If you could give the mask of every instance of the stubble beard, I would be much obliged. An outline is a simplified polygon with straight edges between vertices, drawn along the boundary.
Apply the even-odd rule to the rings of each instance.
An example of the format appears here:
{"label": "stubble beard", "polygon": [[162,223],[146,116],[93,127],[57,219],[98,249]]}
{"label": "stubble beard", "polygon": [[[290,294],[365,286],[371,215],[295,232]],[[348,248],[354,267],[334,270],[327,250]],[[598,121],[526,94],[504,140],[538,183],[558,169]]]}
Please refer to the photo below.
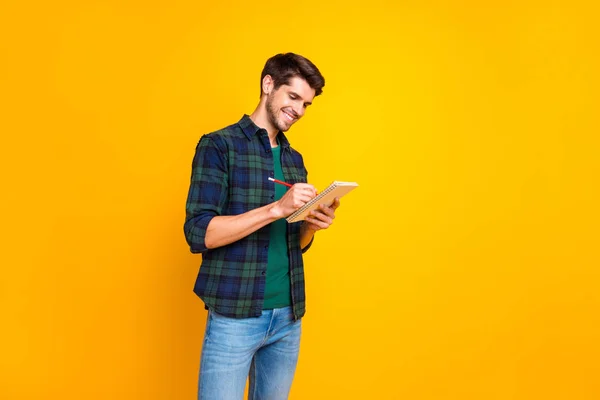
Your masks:
{"label": "stubble beard", "polygon": [[269,94],[267,99],[266,106],[267,114],[269,121],[274,127],[280,131],[285,132],[287,131],[288,127],[284,126],[283,126],[282,122],[278,119],[277,114],[278,114],[276,110],[274,109],[273,104],[273,97]]}

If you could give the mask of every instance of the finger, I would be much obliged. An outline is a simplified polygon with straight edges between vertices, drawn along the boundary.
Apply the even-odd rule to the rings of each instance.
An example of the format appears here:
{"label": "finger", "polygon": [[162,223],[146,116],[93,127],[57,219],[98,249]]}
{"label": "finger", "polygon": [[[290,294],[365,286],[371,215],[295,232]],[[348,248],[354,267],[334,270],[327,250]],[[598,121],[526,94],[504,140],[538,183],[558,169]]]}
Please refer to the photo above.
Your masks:
{"label": "finger", "polygon": [[310,188],[304,187],[306,188],[296,188],[292,190],[290,189],[291,196],[292,195],[303,195],[307,196],[311,199],[315,197],[315,192]]}
{"label": "finger", "polygon": [[319,207],[318,211],[320,211],[324,213],[329,217],[333,219],[334,217],[335,219],[335,213],[333,208],[329,207],[324,204],[321,204]]}
{"label": "finger", "polygon": [[313,187],[308,187],[304,189],[303,189],[305,193],[308,193],[313,199],[317,194],[316,189]]}
{"label": "finger", "polygon": [[304,221],[306,224],[308,229],[315,231],[322,229],[319,226],[312,222],[312,218],[308,217],[306,217]]}
{"label": "finger", "polygon": [[337,209],[340,205],[340,198],[338,197],[336,197],[333,203],[330,207],[331,208],[334,210]]}
{"label": "finger", "polygon": [[304,194],[299,194],[296,196],[294,196],[294,200],[301,201],[304,203],[308,202],[309,201],[313,199],[309,195],[302,193]]}
{"label": "finger", "polygon": [[311,197],[315,197],[317,194],[316,188],[312,185],[308,184],[304,184],[298,188],[308,193],[310,193]]}
{"label": "finger", "polygon": [[329,225],[333,223],[333,219],[328,216],[325,214],[317,210],[315,211],[311,211],[309,215],[310,215],[314,218],[320,221],[322,221],[328,224]]}
{"label": "finger", "polygon": [[311,193],[308,191],[295,190],[285,194],[294,199],[305,198],[312,199]]}
{"label": "finger", "polygon": [[310,198],[304,197],[302,198],[297,198],[293,199],[293,205],[295,208],[299,208],[304,206],[309,200],[310,202]]}
{"label": "finger", "polygon": [[292,186],[292,187],[301,190],[305,190],[307,189],[311,191],[316,191],[315,187],[313,185],[306,183],[297,183]]}
{"label": "finger", "polygon": [[326,229],[331,225],[324,222],[311,217],[306,217],[305,221],[307,221],[311,224],[315,226],[319,229]]}
{"label": "finger", "polygon": [[311,199],[315,197],[316,197],[316,191],[309,188],[306,188],[305,190],[304,188],[302,193],[309,195]]}

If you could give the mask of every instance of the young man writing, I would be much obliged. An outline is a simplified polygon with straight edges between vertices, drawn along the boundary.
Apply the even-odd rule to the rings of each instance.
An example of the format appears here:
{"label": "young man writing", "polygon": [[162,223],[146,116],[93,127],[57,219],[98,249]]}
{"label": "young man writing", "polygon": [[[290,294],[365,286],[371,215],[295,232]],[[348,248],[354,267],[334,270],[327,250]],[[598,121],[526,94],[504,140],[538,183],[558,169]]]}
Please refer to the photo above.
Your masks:
{"label": "young man writing", "polygon": [[[186,209],[185,234],[192,253],[203,253],[203,260],[194,290],[209,310],[204,338],[200,369],[198,396],[203,400],[238,400],[242,398],[247,377],[249,380],[249,399],[287,399],[297,363],[302,319],[305,312],[305,296],[302,254],[310,247],[316,231],[328,228],[332,223],[339,200],[329,207],[323,205],[303,222],[288,224],[284,219],[314,197],[316,188],[307,183],[307,172],[301,155],[291,147],[284,133],[302,116],[315,97],[321,94],[325,81],[316,66],[306,58],[292,53],[276,55],[268,60],[262,72],[260,102],[251,115],[244,115],[239,122],[223,129],[203,136],[198,144],[192,167],[192,174]],[[292,184],[291,188],[272,182],[269,177]]]}

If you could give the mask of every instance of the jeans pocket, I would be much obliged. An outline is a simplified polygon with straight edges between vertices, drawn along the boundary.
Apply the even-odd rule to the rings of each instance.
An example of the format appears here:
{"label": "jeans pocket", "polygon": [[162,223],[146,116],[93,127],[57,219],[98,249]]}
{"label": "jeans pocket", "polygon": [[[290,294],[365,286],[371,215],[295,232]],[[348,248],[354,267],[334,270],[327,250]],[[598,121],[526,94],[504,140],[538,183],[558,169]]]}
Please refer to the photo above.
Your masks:
{"label": "jeans pocket", "polygon": [[213,343],[223,347],[238,349],[242,349],[256,346],[262,342],[268,329],[269,318],[234,318],[223,315],[213,311],[209,311],[209,322],[210,326],[209,333],[209,340]]}

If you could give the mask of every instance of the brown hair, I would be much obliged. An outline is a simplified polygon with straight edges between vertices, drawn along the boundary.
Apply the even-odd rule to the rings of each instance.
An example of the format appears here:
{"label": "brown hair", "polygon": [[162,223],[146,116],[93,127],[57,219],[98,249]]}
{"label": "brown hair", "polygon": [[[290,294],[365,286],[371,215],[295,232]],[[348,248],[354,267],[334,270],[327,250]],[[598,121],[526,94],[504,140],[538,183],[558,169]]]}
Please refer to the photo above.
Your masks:
{"label": "brown hair", "polygon": [[274,90],[278,89],[282,85],[289,84],[291,78],[296,77],[303,78],[315,92],[315,96],[320,95],[325,84],[325,80],[316,66],[308,59],[300,55],[292,53],[278,54],[268,59],[262,72],[261,77],[261,96],[262,94],[262,81],[266,75],[270,75],[274,83]]}

